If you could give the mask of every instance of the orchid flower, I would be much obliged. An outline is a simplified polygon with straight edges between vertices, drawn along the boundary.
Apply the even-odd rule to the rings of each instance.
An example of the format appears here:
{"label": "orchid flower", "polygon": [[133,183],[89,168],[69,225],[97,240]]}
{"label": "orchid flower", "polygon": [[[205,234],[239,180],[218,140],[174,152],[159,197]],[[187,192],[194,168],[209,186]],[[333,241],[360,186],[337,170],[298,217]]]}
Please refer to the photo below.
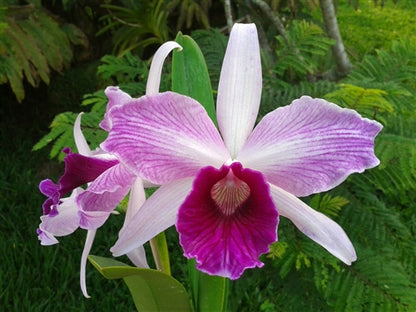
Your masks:
{"label": "orchid flower", "polygon": [[343,182],[350,174],[377,166],[380,162],[374,154],[374,139],[382,128],[378,122],[363,118],[353,110],[339,107],[322,99],[313,99],[305,95],[285,107],[278,108],[266,115],[254,128],[260,104],[262,81],[260,53],[257,31],[254,24],[234,24],[223,62],[217,96],[217,111],[218,131],[201,104],[189,97],[172,92],[167,92],[142,97],[113,108],[108,116],[112,125],[107,138],[101,145],[102,149],[114,155],[134,174],[161,186],[144,204],[126,228],[120,231],[118,240],[111,250],[114,256],[125,254],[174,224],[179,234],[180,243],[187,258],[195,258],[198,269],[209,274],[238,279],[247,268],[261,267],[260,255],[269,251],[270,244],[276,241],[279,215],[289,218],[302,232],[348,265],[357,258],[352,244],[342,228],[329,218],[306,205],[299,197],[329,190]]}
{"label": "orchid flower", "polygon": [[[39,186],[41,192],[48,197],[43,204],[43,214],[37,233],[42,245],[50,245],[58,243],[57,237],[69,235],[79,227],[88,230],[87,238],[81,258],[80,283],[84,296],[89,297],[86,290],[85,279],[85,269],[88,255],[91,249],[96,230],[103,225],[109,216],[130,190],[130,196],[123,228],[127,226],[145,201],[144,187],[142,179],[131,173],[128,168],[119,162],[116,157],[99,149],[95,151],[91,151],[81,130],[81,112],[76,119],[74,126],[74,139],[79,153],[74,153],[68,148],[63,150],[68,155],[64,158],[65,166],[64,175],[58,180],[58,184],[53,183],[50,179],[42,180]],[[146,90],[147,94],[154,94],[158,92],[163,62],[172,49],[181,48],[176,42],[168,42],[161,46],[154,56],[150,71]],[[113,108],[129,102],[132,98],[115,87],[108,87],[105,92],[109,100],[104,118],[100,125],[106,131],[111,131],[111,122],[107,116]],[[144,249],[141,244],[126,254],[136,266],[148,268]],[[72,191],[71,195],[65,199],[61,197]],[[88,187],[84,190],[81,186],[88,183]]]}

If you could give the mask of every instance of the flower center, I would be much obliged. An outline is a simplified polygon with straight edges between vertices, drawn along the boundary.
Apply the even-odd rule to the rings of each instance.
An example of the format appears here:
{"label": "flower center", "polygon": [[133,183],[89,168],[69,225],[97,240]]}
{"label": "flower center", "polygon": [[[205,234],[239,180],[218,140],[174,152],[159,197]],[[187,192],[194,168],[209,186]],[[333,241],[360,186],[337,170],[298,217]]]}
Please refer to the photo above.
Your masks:
{"label": "flower center", "polygon": [[250,188],[247,183],[239,179],[233,174],[231,169],[225,177],[214,184],[211,189],[210,192],[211,197],[219,210],[226,216],[230,216],[236,212],[246,201],[250,195]]}

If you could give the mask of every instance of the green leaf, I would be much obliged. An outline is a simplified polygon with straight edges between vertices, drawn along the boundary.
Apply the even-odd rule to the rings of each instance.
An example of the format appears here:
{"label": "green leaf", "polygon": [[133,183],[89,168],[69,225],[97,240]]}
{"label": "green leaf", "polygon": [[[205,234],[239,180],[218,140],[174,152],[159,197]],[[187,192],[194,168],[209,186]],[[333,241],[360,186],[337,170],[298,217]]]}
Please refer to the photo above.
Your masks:
{"label": "green leaf", "polygon": [[227,310],[227,306],[228,290],[229,280],[226,278],[218,276],[211,276],[201,272],[199,274],[199,298],[198,311],[202,312],[206,312],[213,311],[223,312]]}
{"label": "green leaf", "polygon": [[229,279],[217,276],[208,275],[196,269],[195,265],[196,263],[194,259],[193,259],[188,262],[188,268],[192,290],[193,301],[197,312],[206,312],[215,311],[222,312],[227,310],[229,283]]}
{"label": "green leaf", "polygon": [[131,293],[136,307],[138,311],[174,311],[183,312],[192,311],[188,294],[182,284],[170,276],[162,272],[155,270],[132,267],[113,259],[90,255],[89,260],[98,271],[107,279],[118,279],[123,278]]}
{"label": "green leaf", "polygon": [[183,51],[173,51],[172,70],[172,90],[181,94],[189,96],[193,98],[203,105],[211,119],[216,123],[216,119],[215,108],[210,80],[206,64],[202,53],[195,41],[190,37],[179,32],[176,38],[176,42],[182,46]]}

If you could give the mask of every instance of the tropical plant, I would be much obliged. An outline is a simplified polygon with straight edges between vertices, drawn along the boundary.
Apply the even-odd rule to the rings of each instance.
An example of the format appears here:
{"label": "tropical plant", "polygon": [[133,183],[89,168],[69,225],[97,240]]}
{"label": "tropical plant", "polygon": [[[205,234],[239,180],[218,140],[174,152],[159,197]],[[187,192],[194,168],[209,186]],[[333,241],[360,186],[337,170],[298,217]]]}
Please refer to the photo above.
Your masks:
{"label": "tropical plant", "polygon": [[186,1],[178,0],[174,0],[169,3],[169,10],[171,15],[177,15],[176,31],[182,30],[184,25],[187,29],[191,28],[196,20],[204,29],[208,29],[210,27],[209,16],[208,12],[212,2],[211,0],[184,0]]}
{"label": "tropical plant", "polygon": [[108,32],[112,32],[114,52],[119,56],[133,50],[140,55],[143,55],[145,49],[152,45],[159,45],[168,40],[169,36],[168,17],[168,12],[166,4],[164,0],[141,1],[127,0],[121,0],[121,5],[111,4],[103,4],[102,7],[106,9],[108,13],[100,19],[106,25],[98,32],[97,36]]}
{"label": "tropical plant", "polygon": [[170,36],[174,35],[171,29],[176,28],[177,32],[184,27],[191,28],[196,22],[204,28],[208,29],[210,25],[208,16],[208,12],[211,5],[211,0],[201,0],[171,1],[159,0],[145,1],[123,0],[118,4],[105,3],[101,6],[107,10],[108,14],[102,17],[101,20],[106,25],[97,33],[100,35],[108,32],[112,33],[114,44],[114,51],[116,55],[120,56],[127,52],[132,51],[142,56],[148,46],[159,45],[168,40]]}
{"label": "tropical plant", "polygon": [[88,42],[86,37],[79,28],[71,24],[63,23],[57,20],[54,16],[33,4],[21,5],[6,6],[0,9],[0,84],[8,83],[13,91],[16,97],[19,102],[23,100],[25,96],[24,81],[35,87],[42,81],[48,85],[50,81],[50,77],[54,71],[60,73],[71,64],[73,53],[72,49],[73,45],[80,45],[87,46]]}

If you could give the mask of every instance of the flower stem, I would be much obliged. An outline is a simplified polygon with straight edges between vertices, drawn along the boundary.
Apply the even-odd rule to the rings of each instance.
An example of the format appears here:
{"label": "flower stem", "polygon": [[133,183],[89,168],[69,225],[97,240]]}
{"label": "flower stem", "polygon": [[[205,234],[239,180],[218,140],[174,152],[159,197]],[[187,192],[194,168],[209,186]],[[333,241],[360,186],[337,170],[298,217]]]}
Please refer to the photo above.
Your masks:
{"label": "flower stem", "polygon": [[157,270],[161,271],[169,275],[171,275],[169,256],[169,254],[167,246],[166,237],[164,232],[162,232],[150,240],[150,244],[153,256]]}

